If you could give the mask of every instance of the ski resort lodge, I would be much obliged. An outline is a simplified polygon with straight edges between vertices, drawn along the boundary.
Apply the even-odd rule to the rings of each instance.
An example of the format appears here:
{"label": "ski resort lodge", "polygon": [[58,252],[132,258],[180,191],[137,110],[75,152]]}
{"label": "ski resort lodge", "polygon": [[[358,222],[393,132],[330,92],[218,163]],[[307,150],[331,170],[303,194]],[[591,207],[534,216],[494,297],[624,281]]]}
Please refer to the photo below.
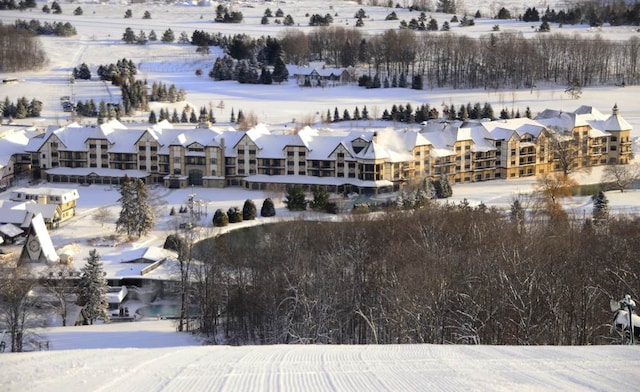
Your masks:
{"label": "ski resort lodge", "polygon": [[119,184],[125,175],[172,188],[194,186],[213,187],[240,186],[250,189],[262,189],[289,184],[301,184],[307,186],[324,186],[330,192],[359,192],[372,193],[398,189],[406,184],[446,176],[451,183],[463,183],[534,176],[562,169],[558,145],[571,145],[573,149],[570,158],[576,167],[628,163],[632,155],[631,126],[625,121],[616,105],[607,116],[591,106],[582,106],[572,112],[545,110],[534,119],[520,118],[508,120],[453,122],[440,119],[421,124],[405,124],[403,129],[383,128],[317,129],[306,127],[296,132],[272,131],[265,125],[259,125],[247,131],[219,130],[207,125],[187,129],[164,121],[146,128],[128,128],[114,120],[98,126],[82,126],[76,123],[61,127],[52,127],[28,141],[23,152],[31,155],[32,176],[52,182],[87,184]]}

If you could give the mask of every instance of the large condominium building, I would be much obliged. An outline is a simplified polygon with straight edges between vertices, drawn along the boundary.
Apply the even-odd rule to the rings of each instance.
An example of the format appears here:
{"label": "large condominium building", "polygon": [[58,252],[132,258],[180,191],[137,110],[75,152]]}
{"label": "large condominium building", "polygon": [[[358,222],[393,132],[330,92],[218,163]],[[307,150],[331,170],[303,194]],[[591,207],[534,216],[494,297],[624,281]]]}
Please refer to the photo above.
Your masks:
{"label": "large condominium building", "polygon": [[583,106],[572,112],[546,110],[534,119],[525,118],[506,120],[467,122],[447,122],[435,120],[406,129],[315,129],[308,127],[293,133],[271,131],[264,125],[259,125],[248,131],[221,130],[205,126],[187,129],[163,122],[147,128],[130,129],[116,121],[89,127],[73,124],[62,127],[53,127],[29,141],[25,151],[31,154],[34,176],[43,177],[52,182],[119,184],[124,176],[142,178],[148,183],[160,183],[173,188],[195,185],[207,187],[242,186],[251,189],[264,189],[272,185],[295,184],[326,186],[330,192],[395,190],[405,184],[445,176],[454,183],[460,183],[531,176],[563,170],[561,152],[571,148],[570,158],[574,166],[628,163],[631,156],[631,127],[621,116],[616,105],[610,115],[604,115],[594,108]]}

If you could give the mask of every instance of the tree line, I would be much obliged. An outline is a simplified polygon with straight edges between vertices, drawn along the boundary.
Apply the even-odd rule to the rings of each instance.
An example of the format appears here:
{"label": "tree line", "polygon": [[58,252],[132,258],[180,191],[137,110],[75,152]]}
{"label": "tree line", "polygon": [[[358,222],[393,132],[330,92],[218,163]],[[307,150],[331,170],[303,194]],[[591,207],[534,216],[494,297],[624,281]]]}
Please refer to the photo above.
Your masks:
{"label": "tree line", "polygon": [[368,87],[381,85],[382,81],[401,77],[414,88],[431,87],[476,88],[481,87],[489,89],[508,88],[533,88],[537,82],[547,82],[565,85],[576,81],[582,86],[606,84],[637,84],[640,80],[640,38],[632,37],[626,40],[614,41],[596,37],[569,36],[557,33],[542,33],[530,39],[517,32],[493,32],[477,38],[447,33],[437,34],[417,34],[409,29],[389,30],[374,36],[366,37],[357,28],[331,27],[319,27],[308,33],[289,29],[281,38],[265,37],[255,39],[242,34],[231,36],[194,32],[190,43],[200,46],[219,45],[233,60],[248,60],[256,64],[273,65],[279,57],[287,64],[303,65],[320,60],[337,67],[364,67],[368,79],[362,84]]}
{"label": "tree line", "polygon": [[25,97],[20,98],[15,102],[10,101],[6,96],[4,101],[0,103],[0,112],[4,118],[22,119],[30,117],[39,117],[42,110],[42,102],[34,98],[34,99],[29,100]]}
{"label": "tree line", "polygon": [[640,245],[636,239],[640,232],[637,219],[627,217],[611,218],[594,226],[590,220],[572,220],[561,214],[553,219],[538,210],[523,211],[522,204],[508,215],[482,205],[474,208],[467,203],[439,205],[427,203],[425,207],[409,213],[401,211],[385,212],[374,220],[367,216],[354,216],[341,223],[293,222],[244,229],[198,243],[194,251],[203,263],[196,270],[192,298],[202,311],[201,330],[210,335],[223,334],[228,342],[346,344],[446,343],[485,344],[537,344],[578,345],[611,343],[609,300],[628,292],[635,297],[640,283],[637,255]]}
{"label": "tree line", "polygon": [[52,35],[64,37],[73,36],[77,34],[75,27],[68,22],[50,22],[46,21],[42,24],[39,20],[33,19],[29,21],[19,19],[14,22],[14,26],[18,29],[25,30],[37,35]]}

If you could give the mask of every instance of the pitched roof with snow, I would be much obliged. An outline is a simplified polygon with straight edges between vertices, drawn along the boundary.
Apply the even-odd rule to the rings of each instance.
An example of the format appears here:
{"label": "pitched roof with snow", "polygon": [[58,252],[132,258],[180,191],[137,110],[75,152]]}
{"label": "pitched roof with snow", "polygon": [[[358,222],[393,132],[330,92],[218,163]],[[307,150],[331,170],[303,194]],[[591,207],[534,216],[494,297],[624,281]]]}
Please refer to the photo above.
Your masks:
{"label": "pitched roof with snow", "polygon": [[20,127],[16,128],[14,127],[8,128],[5,126],[0,126],[0,169],[7,164],[13,155],[18,154],[24,154],[27,146],[31,137],[35,136],[37,134],[37,130],[33,127]]}

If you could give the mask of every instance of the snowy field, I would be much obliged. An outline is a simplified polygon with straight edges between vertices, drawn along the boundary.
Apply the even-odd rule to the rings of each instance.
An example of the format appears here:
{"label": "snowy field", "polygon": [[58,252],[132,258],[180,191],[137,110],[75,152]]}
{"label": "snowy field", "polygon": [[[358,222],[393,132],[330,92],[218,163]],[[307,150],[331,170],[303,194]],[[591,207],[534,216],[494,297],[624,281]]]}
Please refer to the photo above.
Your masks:
{"label": "snowy field", "polygon": [[[50,341],[50,351],[0,355],[0,391],[147,391],[151,390],[292,391],[334,390],[339,391],[559,391],[634,391],[640,387],[640,346],[540,347],[405,345],[393,346],[204,346],[194,336],[176,333],[174,323],[164,320],[76,327],[53,327],[35,331],[44,340]],[[260,25],[260,18],[267,7],[290,13],[303,31],[310,31],[305,13],[338,13],[334,25],[348,26],[354,23],[353,15],[361,6],[355,2],[298,0],[274,2],[235,2],[233,6],[245,15],[241,25],[214,24],[215,7],[176,5],[79,2],[61,2],[63,15],[43,14],[39,8],[24,12],[0,11],[0,22],[10,25],[15,19],[66,20],[79,30],[76,38],[40,37],[50,63],[37,72],[3,73],[1,78],[16,78],[22,81],[14,85],[0,85],[0,99],[37,98],[44,102],[43,120],[27,119],[22,124],[66,124],[70,119],[60,109],[59,97],[72,94],[79,100],[111,100],[119,97],[119,91],[98,81],[67,83],[72,69],[86,61],[95,76],[95,67],[124,58],[133,59],[145,79],[170,83],[186,90],[188,102],[197,107],[226,103],[214,112],[221,126],[228,120],[232,109],[255,113],[260,121],[274,125],[290,123],[305,117],[319,120],[319,115],[337,107],[341,110],[366,105],[372,115],[394,104],[428,104],[439,107],[443,103],[489,102],[496,108],[532,109],[534,113],[548,108],[572,111],[581,105],[591,105],[606,114],[617,102],[625,119],[634,127],[633,137],[640,135],[640,87],[586,87],[580,100],[569,99],[562,86],[539,86],[533,90],[496,91],[436,89],[419,91],[407,89],[368,90],[352,86],[321,89],[300,89],[294,82],[270,86],[247,86],[232,82],[214,82],[206,76],[218,53],[214,49],[209,56],[196,55],[194,46],[174,44],[125,45],[120,39],[126,27],[160,34],[170,26],[178,36],[183,30],[190,35],[196,29],[220,33],[279,36],[286,28],[274,24]],[[241,207],[245,199],[253,199],[259,207],[265,197],[275,198],[278,218],[315,217],[310,212],[291,216],[281,205],[282,196],[233,188],[172,190],[157,187],[151,191],[158,218],[155,230],[137,243],[126,245],[132,248],[161,244],[177,224],[168,212],[183,205],[191,192],[206,203],[208,213],[201,224],[208,225],[216,208]],[[50,235],[56,247],[77,247],[76,260],[82,260],[90,248],[87,242],[114,232],[113,222],[100,226],[91,217],[100,206],[107,206],[115,218],[119,210],[116,189],[95,185],[79,188],[80,197],[77,216]],[[530,192],[534,182],[529,179],[455,185],[452,200],[506,208],[517,195]],[[477,9],[492,16],[502,5],[517,15],[530,5],[542,10],[561,1],[458,1],[458,8],[473,15]],[[493,25],[500,24],[501,31],[518,30],[527,36],[535,35],[530,24],[479,18],[475,26],[462,29],[454,26],[451,31],[476,36],[489,33]],[[595,35],[616,41],[639,35],[630,27],[610,27],[566,26],[561,29],[553,25],[551,31]],[[418,17],[406,10],[364,7],[370,16],[362,31],[374,34],[398,26],[399,21],[385,22],[383,17],[396,10],[400,20]],[[612,213],[631,214],[640,211],[640,191],[606,193]],[[564,208],[590,216],[592,206],[588,196],[564,199]],[[582,183],[599,182],[601,172],[597,169],[579,179]],[[124,122],[146,120],[148,114],[143,113]],[[85,11],[83,16],[72,15],[78,4]],[[123,19],[126,8],[134,11],[132,19]],[[451,16],[433,14],[440,24]],[[152,19],[142,20],[145,9],[152,13]],[[205,76],[195,77],[195,69],[202,69]],[[205,235],[214,235],[218,229],[208,228]],[[259,217],[257,224],[270,222]],[[7,191],[0,198],[9,199]]]}
{"label": "snowy field", "polygon": [[[389,29],[397,29],[400,21],[419,17],[418,13],[403,9],[361,6],[354,2],[334,0],[320,2],[298,0],[274,2],[255,1],[224,3],[243,13],[244,19],[241,24],[214,23],[216,2],[206,7],[177,5],[76,2],[62,2],[62,15],[45,14],[38,8],[26,11],[0,11],[0,21],[8,25],[16,19],[69,22],[79,31],[77,36],[65,38],[41,36],[40,39],[50,61],[38,72],[2,73],[1,77],[20,79],[20,84],[0,85],[0,98],[7,96],[13,100],[23,96],[40,99],[44,104],[43,119],[21,121],[30,124],[66,124],[71,117],[60,110],[60,96],[75,96],[76,100],[114,101],[119,99],[120,90],[96,80],[96,67],[124,58],[132,59],[139,69],[139,75],[150,82],[164,82],[186,90],[187,101],[175,105],[152,103],[150,107],[158,112],[161,107],[180,112],[185,105],[216,108],[220,102],[224,102],[224,109],[214,109],[219,126],[229,122],[232,110],[255,115],[258,121],[273,125],[288,124],[307,120],[320,121],[320,116],[335,109],[352,111],[366,105],[371,115],[378,117],[393,105],[410,103],[415,107],[426,103],[439,109],[443,104],[490,103],[497,112],[503,108],[523,111],[529,106],[534,114],[548,108],[572,111],[581,105],[592,105],[607,114],[617,102],[623,116],[636,130],[640,130],[640,105],[635,104],[640,92],[640,86],[601,86],[584,88],[580,100],[571,99],[564,91],[565,86],[538,85],[535,89],[505,90],[455,90],[448,88],[417,90],[394,88],[380,90],[349,86],[330,88],[299,88],[293,80],[279,85],[245,85],[232,81],[213,82],[207,75],[220,51],[213,47],[208,57],[195,53],[196,47],[187,44],[151,42],[145,45],[126,45],[120,40],[127,26],[137,34],[142,30],[148,35],[153,29],[159,37],[169,27],[177,37],[184,31],[190,36],[194,30],[231,35],[243,33],[253,36],[281,36],[288,27],[272,23],[263,26],[260,21],[265,9],[282,9],[285,14],[291,14],[302,31],[311,32],[306,14],[335,14],[333,26],[352,27],[355,21],[353,17],[359,8],[364,8],[369,16],[361,30],[365,34],[377,34]],[[475,26],[461,27],[452,22],[452,33],[477,37],[491,33],[494,25],[500,25],[500,31],[519,31],[526,37],[536,37],[535,25],[511,20],[496,20],[489,17],[477,19]],[[502,6],[509,8],[513,14],[522,13],[528,6],[537,6],[540,11],[566,2],[543,1],[523,2],[508,0],[491,2],[471,1],[456,2],[460,17],[466,9],[471,16],[477,9],[493,17]],[[627,26],[594,28],[584,25],[558,27],[552,24],[552,33],[578,34],[614,40],[625,40],[632,36],[640,36],[637,28]],[[67,83],[72,70],[84,62],[92,69],[93,80]],[[450,14],[428,13],[440,24],[452,18]],[[122,121],[146,121],[149,113],[140,114]],[[384,17],[394,10],[400,19],[386,22]],[[73,15],[73,9],[82,6],[83,16]],[[124,19],[126,9],[132,9],[132,18]],[[152,19],[141,19],[145,10],[151,13]],[[203,71],[202,77],[194,75],[197,68]],[[96,119],[83,119],[88,123]],[[362,123],[352,126],[368,126]]]}

